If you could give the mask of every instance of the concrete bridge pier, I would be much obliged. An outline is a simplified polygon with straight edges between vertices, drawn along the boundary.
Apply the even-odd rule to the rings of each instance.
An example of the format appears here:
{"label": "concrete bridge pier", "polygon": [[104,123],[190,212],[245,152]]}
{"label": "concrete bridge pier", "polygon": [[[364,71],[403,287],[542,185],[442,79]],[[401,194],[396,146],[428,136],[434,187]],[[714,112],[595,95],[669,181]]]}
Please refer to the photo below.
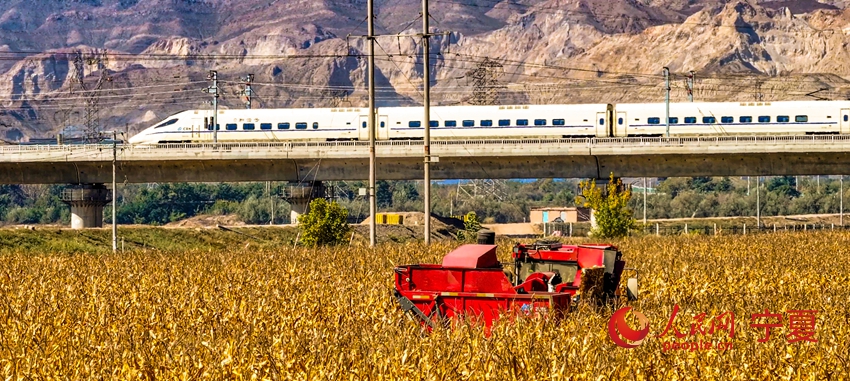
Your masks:
{"label": "concrete bridge pier", "polygon": [[97,227],[98,228],[103,226],[103,207],[111,201],[111,192],[102,184],[84,184],[74,188],[64,190],[62,194],[62,201],[70,205],[71,209],[71,225],[72,229],[80,229]]}
{"label": "concrete bridge pier", "polygon": [[297,224],[298,217],[309,212],[309,205],[311,201],[317,198],[328,198],[328,190],[321,181],[311,181],[313,182],[296,183],[290,184],[286,189],[284,193],[284,199],[291,205],[291,224]]}

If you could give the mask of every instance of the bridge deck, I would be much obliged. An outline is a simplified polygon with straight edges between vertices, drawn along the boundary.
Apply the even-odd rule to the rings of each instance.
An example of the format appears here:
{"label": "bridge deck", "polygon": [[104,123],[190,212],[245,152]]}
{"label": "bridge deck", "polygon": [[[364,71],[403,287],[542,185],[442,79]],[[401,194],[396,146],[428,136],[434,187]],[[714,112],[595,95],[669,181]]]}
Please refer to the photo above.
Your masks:
{"label": "bridge deck", "polygon": [[[614,138],[432,141],[431,151],[440,161],[432,166],[434,179],[483,178],[606,177],[610,172],[627,177],[657,176],[766,175],[844,174],[850,171],[850,135],[810,136],[743,136],[664,138]],[[119,181],[136,182],[207,181],[249,181],[350,180],[368,178],[368,142],[291,142],[192,144],[168,144],[152,146],[118,145]],[[112,146],[107,144],[85,145],[20,145],[0,146],[0,183],[94,183],[111,181]],[[422,177],[422,141],[378,141],[376,145],[380,179],[418,179]]]}

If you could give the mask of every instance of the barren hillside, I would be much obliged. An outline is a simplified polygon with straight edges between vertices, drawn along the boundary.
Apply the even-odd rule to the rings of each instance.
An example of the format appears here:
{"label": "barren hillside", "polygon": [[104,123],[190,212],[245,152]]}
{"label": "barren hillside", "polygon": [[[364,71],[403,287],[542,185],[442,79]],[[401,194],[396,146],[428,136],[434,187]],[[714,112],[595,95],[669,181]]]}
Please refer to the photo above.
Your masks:
{"label": "barren hillside", "polygon": [[[99,103],[99,126],[137,130],[182,109],[209,107],[209,95],[203,93],[208,70],[217,70],[223,82],[224,107],[243,107],[241,77],[254,73],[255,107],[365,105],[365,1],[259,0],[54,0],[34,1],[0,0],[0,138],[7,140],[51,136],[64,127],[84,125],[86,99]],[[673,73],[674,100],[685,99],[684,75],[693,69],[697,76],[696,97],[703,100],[764,99],[812,99],[811,91],[826,99],[847,99],[850,94],[848,55],[850,16],[843,1],[599,0],[431,0],[431,32],[445,33],[432,38],[434,99],[441,104],[463,104],[471,100],[471,71],[487,59],[495,63],[489,73],[497,83],[495,101],[504,103],[601,102],[657,101],[663,99],[661,68],[668,65]],[[421,33],[420,2],[412,0],[376,1],[376,32],[388,35],[377,40],[379,105],[419,104],[422,84],[421,46],[418,39],[407,35]]]}

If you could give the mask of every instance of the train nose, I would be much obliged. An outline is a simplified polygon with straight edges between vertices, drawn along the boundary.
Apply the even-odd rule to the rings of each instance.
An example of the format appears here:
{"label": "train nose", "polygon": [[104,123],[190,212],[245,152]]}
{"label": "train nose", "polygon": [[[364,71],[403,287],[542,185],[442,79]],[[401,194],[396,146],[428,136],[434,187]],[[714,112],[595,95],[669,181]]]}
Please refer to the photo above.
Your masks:
{"label": "train nose", "polygon": [[128,141],[129,144],[138,144],[144,142],[144,133],[139,133],[129,138]]}

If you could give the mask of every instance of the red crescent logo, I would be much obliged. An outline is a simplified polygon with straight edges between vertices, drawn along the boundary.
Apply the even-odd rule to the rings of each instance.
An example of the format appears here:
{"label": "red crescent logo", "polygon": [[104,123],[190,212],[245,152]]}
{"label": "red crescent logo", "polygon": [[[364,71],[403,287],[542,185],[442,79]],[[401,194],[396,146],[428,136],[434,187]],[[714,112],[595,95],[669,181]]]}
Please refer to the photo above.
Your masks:
{"label": "red crescent logo", "polygon": [[642,313],[635,311],[632,312],[638,319],[640,327],[639,330],[633,330],[628,324],[625,319],[626,314],[631,310],[631,307],[625,307],[616,311],[609,320],[608,327],[609,336],[616,345],[625,348],[634,348],[641,344],[643,340],[649,333],[649,328],[648,319]]}

